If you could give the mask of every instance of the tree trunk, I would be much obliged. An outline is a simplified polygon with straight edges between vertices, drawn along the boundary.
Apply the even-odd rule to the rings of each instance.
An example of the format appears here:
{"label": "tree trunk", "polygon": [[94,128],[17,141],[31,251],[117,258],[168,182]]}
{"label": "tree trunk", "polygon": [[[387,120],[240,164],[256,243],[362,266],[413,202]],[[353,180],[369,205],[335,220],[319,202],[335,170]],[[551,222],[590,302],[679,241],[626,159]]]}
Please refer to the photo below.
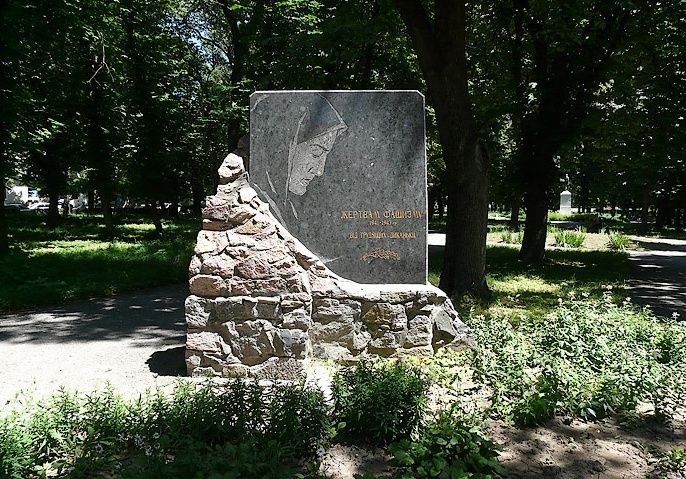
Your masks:
{"label": "tree trunk", "polygon": [[490,292],[485,280],[485,261],[488,208],[488,156],[479,138],[467,81],[465,22],[466,16],[465,3],[451,0],[435,0],[434,5],[433,23],[420,0],[395,0],[395,4],[406,26],[413,43],[435,110],[448,181],[448,215],[444,263],[439,286],[449,295],[471,291],[481,296],[488,296]]}
{"label": "tree trunk", "polygon": [[522,244],[519,255],[519,259],[528,264],[541,262],[545,257],[545,249],[547,233],[548,213],[546,193],[544,189],[530,189],[525,196],[526,219]]}
{"label": "tree trunk", "polygon": [[647,232],[648,228],[649,209],[650,203],[650,194],[649,189],[645,188],[642,193],[642,197],[641,220],[641,232],[645,234]]}
{"label": "tree trunk", "polygon": [[163,228],[162,224],[161,219],[160,209],[157,201],[152,201],[149,206],[152,217],[153,222],[155,229],[155,235],[160,238],[163,234]]}
{"label": "tree trunk", "polygon": [[9,251],[8,231],[7,224],[7,220],[4,206],[4,202],[6,197],[5,180],[4,174],[2,174],[2,165],[0,165],[0,183],[2,186],[2,203],[0,206],[0,256],[8,253]]}
{"label": "tree trunk", "polygon": [[519,215],[521,206],[521,199],[518,195],[514,195],[512,199],[511,207],[510,222],[510,228],[514,231],[520,231]]}
{"label": "tree trunk", "polygon": [[429,222],[431,222],[435,213],[435,206],[436,202],[435,195],[433,188],[428,188],[427,193],[428,214],[427,212]]}
{"label": "tree trunk", "polygon": [[114,224],[112,208],[111,203],[111,197],[106,189],[101,192],[101,208],[105,225],[105,233],[107,237],[111,239],[116,235],[116,230]]}
{"label": "tree trunk", "polygon": [[65,219],[69,216],[70,210],[70,205],[69,203],[70,199],[69,195],[66,195],[63,199],[62,211],[62,215]]}
{"label": "tree trunk", "polygon": [[194,182],[192,186],[192,197],[193,201],[192,208],[193,216],[200,217],[202,213],[202,202],[204,198],[204,192],[201,184]]}
{"label": "tree trunk", "polygon": [[49,189],[48,193],[49,197],[49,206],[47,214],[46,223],[47,227],[52,229],[58,226],[60,221],[59,208],[59,192],[53,189]]}
{"label": "tree trunk", "polygon": [[[527,159],[519,158],[522,170],[525,187],[524,203],[526,215],[523,239],[518,259],[528,264],[542,262],[545,257],[545,249],[547,233],[548,213],[548,189],[551,184],[555,169],[554,153],[559,145],[550,140],[550,133],[541,127],[537,127],[535,122],[527,125],[527,130],[524,136],[521,155],[530,155]],[[541,123],[551,127],[553,120]]]}
{"label": "tree trunk", "polygon": [[95,191],[92,189],[90,189],[87,194],[87,209],[88,213],[94,213],[95,211]]}
{"label": "tree trunk", "polygon": [[668,220],[668,201],[665,197],[661,197],[657,202],[656,208],[655,223],[655,229],[659,231],[663,229],[667,226]]}
{"label": "tree trunk", "polygon": [[[443,148],[448,176],[454,180],[448,182],[448,208],[444,262],[439,287],[450,294],[468,292],[473,292],[482,297],[488,297],[490,293],[485,278],[486,240],[488,213],[488,160],[486,152],[473,133],[464,140],[457,151]],[[465,167],[459,176],[455,165],[463,164]]]}

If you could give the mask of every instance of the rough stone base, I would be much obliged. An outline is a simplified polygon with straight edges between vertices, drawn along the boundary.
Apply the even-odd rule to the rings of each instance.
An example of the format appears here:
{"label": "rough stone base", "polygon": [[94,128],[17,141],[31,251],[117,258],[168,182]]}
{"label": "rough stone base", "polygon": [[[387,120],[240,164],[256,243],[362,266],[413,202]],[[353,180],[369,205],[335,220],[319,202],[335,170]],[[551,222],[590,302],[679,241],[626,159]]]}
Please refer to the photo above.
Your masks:
{"label": "rough stone base", "polygon": [[462,341],[468,336],[468,329],[459,319],[450,301],[442,291],[430,285],[368,285],[351,282],[335,275],[313,254],[283,228],[249,185],[241,158],[231,153],[219,169],[220,183],[216,195],[208,197],[203,213],[203,224],[189,268],[191,294],[185,302],[187,329],[186,362],[189,375],[249,376],[264,379],[291,379],[302,374],[306,359],[311,357],[348,361],[371,355],[384,357],[429,356],[439,347]]}

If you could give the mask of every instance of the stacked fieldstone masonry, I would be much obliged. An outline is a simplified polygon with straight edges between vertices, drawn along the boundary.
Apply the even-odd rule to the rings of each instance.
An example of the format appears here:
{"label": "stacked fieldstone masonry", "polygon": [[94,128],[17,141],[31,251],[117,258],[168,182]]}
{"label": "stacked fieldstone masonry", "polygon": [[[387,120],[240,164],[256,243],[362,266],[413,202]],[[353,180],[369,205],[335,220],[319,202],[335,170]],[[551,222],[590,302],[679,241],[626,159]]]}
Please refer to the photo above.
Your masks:
{"label": "stacked fieldstone masonry", "polygon": [[187,341],[186,348],[186,364],[190,375],[251,376],[270,379],[293,378],[301,372],[306,359],[311,357],[350,360],[367,355],[390,357],[431,355],[437,347],[464,340],[468,329],[459,321],[450,301],[443,292],[430,285],[370,285],[351,282],[335,275],[313,254],[285,230],[271,214],[267,205],[259,199],[250,185],[240,157],[231,153],[219,168],[220,182],[216,195],[207,198],[207,205],[203,212],[203,229],[199,234],[189,270],[191,295],[186,300]]}

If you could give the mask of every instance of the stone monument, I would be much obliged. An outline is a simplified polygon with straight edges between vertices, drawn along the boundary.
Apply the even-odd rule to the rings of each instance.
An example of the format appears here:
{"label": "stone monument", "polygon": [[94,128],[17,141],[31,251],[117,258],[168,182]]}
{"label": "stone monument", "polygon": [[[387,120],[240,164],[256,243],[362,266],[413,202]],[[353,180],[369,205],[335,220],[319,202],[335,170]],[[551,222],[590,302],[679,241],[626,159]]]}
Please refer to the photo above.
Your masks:
{"label": "stone monument", "polygon": [[191,294],[186,301],[187,340],[186,361],[189,375],[248,376],[273,379],[298,377],[310,357],[350,361],[367,356],[395,357],[432,355],[436,348],[464,340],[468,333],[445,294],[426,282],[427,253],[426,180],[423,98],[418,92],[320,92],[257,92],[251,96],[250,176],[245,170],[243,159],[235,154],[228,155],[219,170],[220,182],[216,194],[207,198],[203,223],[189,269]]}
{"label": "stone monument", "polygon": [[251,183],[281,224],[324,262],[334,272],[348,279],[362,283],[425,283],[427,272],[427,203],[424,113],[424,97],[417,91],[335,91],[331,92],[256,92],[251,97]]}
{"label": "stone monument", "polygon": [[572,196],[571,192],[565,189],[560,195],[560,203],[559,212],[563,214],[571,214],[572,212],[571,196]]}

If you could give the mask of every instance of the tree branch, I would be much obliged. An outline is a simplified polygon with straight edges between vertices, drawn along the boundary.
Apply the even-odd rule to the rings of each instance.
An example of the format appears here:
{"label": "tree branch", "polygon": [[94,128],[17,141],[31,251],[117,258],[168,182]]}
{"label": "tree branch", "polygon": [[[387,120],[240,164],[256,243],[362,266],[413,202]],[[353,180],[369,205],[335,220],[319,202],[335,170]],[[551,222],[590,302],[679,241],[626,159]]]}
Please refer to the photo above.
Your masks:
{"label": "tree branch", "polygon": [[419,0],[394,0],[396,7],[404,22],[417,52],[420,65],[426,77],[427,81],[437,76],[440,69],[440,59],[437,51],[436,38],[430,21],[426,11]]}

